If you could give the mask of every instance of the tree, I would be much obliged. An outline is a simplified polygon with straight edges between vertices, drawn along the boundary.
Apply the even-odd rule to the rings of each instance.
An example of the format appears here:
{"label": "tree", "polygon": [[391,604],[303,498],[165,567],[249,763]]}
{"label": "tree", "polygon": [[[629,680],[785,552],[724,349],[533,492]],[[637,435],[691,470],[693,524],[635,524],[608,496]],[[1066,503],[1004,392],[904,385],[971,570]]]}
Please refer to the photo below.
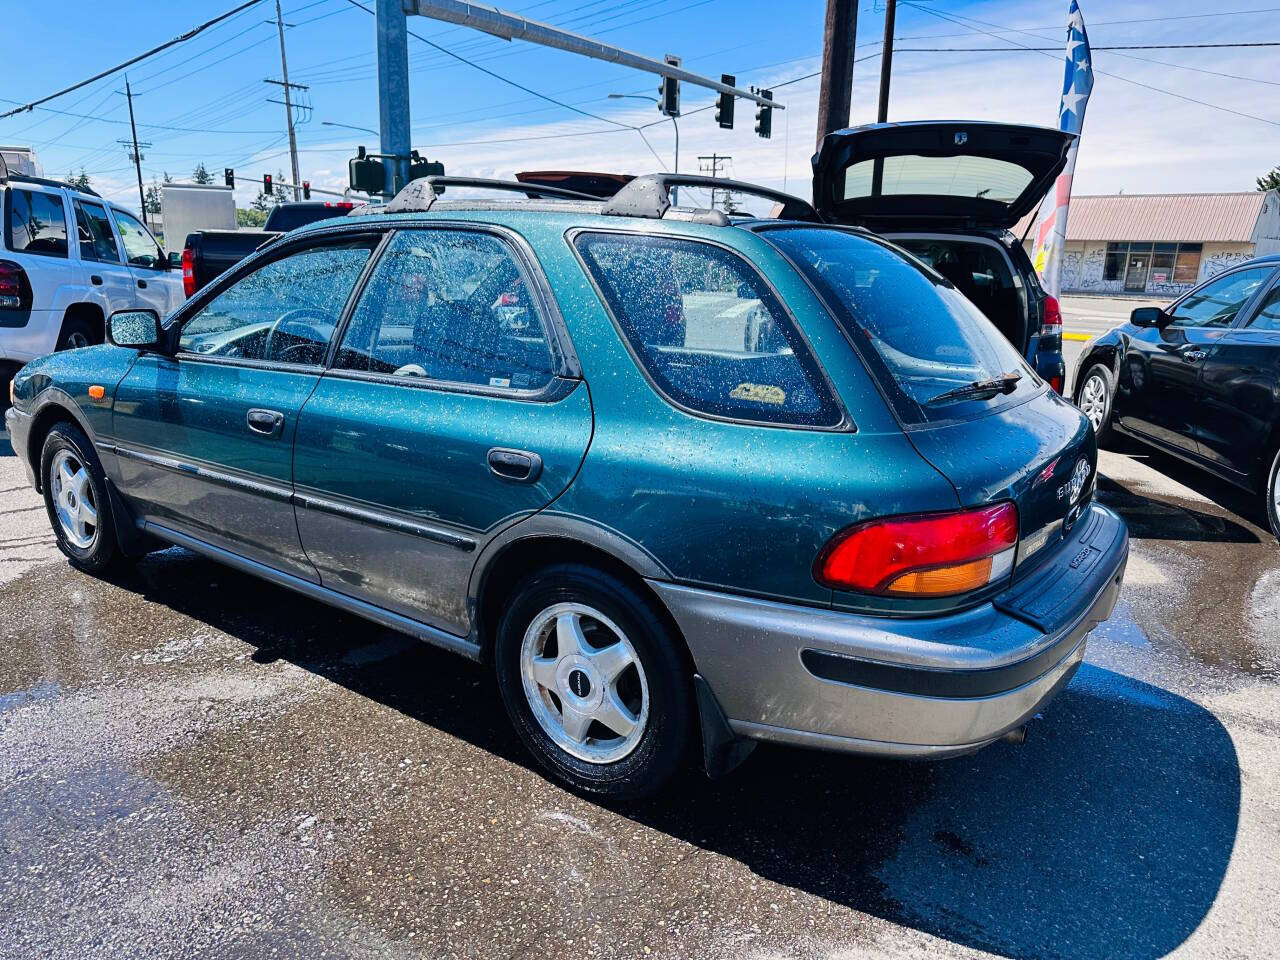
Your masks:
{"label": "tree", "polygon": [[1280,166],[1277,166],[1263,177],[1257,178],[1256,182],[1258,191],[1266,191],[1276,189],[1280,189]]}
{"label": "tree", "polygon": [[163,171],[162,178],[164,183],[172,183],[173,179],[171,175],[166,171]]}
{"label": "tree", "polygon": [[146,213],[153,215],[161,213],[162,207],[161,194],[155,182],[146,188],[144,199],[145,209]]}
{"label": "tree", "polygon": [[74,188],[78,190],[86,190],[91,189],[91,181],[83,166],[79,175],[74,175],[68,172],[67,183]]}
{"label": "tree", "polygon": [[283,184],[285,179],[283,172],[279,170],[273,182],[273,190],[270,195],[260,190],[251,205],[251,210],[267,213],[277,205],[290,199],[289,193]]}
{"label": "tree", "polygon": [[237,208],[237,223],[239,227],[260,228],[265,225],[267,214],[266,210],[255,208]]}
{"label": "tree", "polygon": [[192,180],[197,184],[209,184],[213,182],[214,178],[207,170],[203,162],[197,164],[192,174]]}

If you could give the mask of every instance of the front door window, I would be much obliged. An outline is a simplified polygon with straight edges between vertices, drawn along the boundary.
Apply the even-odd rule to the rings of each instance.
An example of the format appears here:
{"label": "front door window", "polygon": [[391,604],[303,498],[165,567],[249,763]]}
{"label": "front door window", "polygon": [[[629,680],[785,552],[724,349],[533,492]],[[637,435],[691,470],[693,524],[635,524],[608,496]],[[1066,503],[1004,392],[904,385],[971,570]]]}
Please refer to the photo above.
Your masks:
{"label": "front door window", "polygon": [[1227,327],[1231,325],[1240,311],[1273,272],[1272,267],[1259,267],[1240,270],[1216,279],[1185,298],[1171,311],[1174,325],[1180,327]]}
{"label": "front door window", "polygon": [[281,363],[312,365],[320,364],[350,294],[372,251],[373,237],[293,251],[268,262],[228,286],[183,325],[178,346],[183,353]]}

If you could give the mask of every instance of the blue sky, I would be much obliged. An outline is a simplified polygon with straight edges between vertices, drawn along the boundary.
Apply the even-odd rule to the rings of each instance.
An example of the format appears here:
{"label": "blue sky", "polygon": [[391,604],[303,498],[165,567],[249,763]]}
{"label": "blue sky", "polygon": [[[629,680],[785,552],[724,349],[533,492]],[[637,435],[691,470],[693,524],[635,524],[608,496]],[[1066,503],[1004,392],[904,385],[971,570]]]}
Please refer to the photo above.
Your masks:
{"label": "blue sky", "polygon": [[[505,176],[527,168],[609,169],[644,172],[672,162],[671,125],[662,121],[644,131],[653,153],[633,128],[660,119],[654,107],[637,100],[608,100],[609,92],[653,94],[656,77],[412,17],[410,29],[511,79],[596,116],[584,116],[534,97],[410,39],[413,144],[452,173]],[[1280,162],[1280,60],[1275,49],[1095,51],[1097,82],[1088,112],[1077,173],[1077,193],[1252,190],[1253,178]],[[197,38],[129,69],[143,149],[146,183],[167,172],[184,180],[199,160],[220,177],[224,165],[236,168],[245,204],[262,172],[288,171],[283,112],[278,90],[263,81],[281,75],[273,3],[264,1]],[[1064,33],[1067,0],[922,1],[899,5],[891,119],[972,118],[1055,124],[1063,57],[1019,50],[1018,46],[1058,46]],[[654,56],[680,53],[687,67],[707,74],[736,73],[740,85],[775,86],[819,69],[823,0],[780,3],[761,0],[518,0],[502,6]],[[302,176],[318,186],[345,186],[345,163],[357,143],[375,146],[376,136],[322,123],[378,126],[373,17],[344,0],[284,0],[291,81],[307,84],[310,107],[298,129]],[[62,0],[55,20],[43,6],[26,2],[6,11],[6,35],[30,40],[7,46],[1,99],[21,102],[40,97],[174,36],[235,5],[234,0],[192,0],[186,4]],[[122,78],[118,75],[0,123],[0,143],[36,146],[48,176],[86,169],[100,191],[136,206],[136,186],[122,140],[129,130]],[[740,101],[736,130],[720,131],[710,111],[688,116],[681,123],[681,170],[692,170],[698,154],[731,154],[733,175],[805,192],[816,117],[816,80],[779,85],[775,96],[790,108],[776,115],[772,140],[754,137],[752,108]],[[1262,0],[1226,0],[1212,16],[1190,0],[1143,2],[1084,0],[1082,5],[1093,45],[1280,40],[1275,7]],[[873,120],[884,0],[866,0],[860,11],[854,91],[854,122]],[[1007,47],[1000,53],[910,52],[913,47]],[[710,102],[714,95],[685,87],[685,112]]]}

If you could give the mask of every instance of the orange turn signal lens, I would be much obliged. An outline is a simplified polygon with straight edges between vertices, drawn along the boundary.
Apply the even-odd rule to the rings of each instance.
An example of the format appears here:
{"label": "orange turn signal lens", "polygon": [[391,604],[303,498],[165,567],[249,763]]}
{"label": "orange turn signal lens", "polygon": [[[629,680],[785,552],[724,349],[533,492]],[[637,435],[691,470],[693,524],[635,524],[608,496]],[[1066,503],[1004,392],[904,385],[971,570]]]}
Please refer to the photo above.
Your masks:
{"label": "orange turn signal lens", "polygon": [[926,570],[913,571],[896,578],[886,587],[885,592],[891,594],[905,594],[921,596],[935,596],[961,594],[986,586],[992,579],[993,557],[986,557],[972,562]]}
{"label": "orange turn signal lens", "polygon": [[102,399],[105,395],[105,388],[101,385],[91,385],[88,389],[88,395],[93,399]]}

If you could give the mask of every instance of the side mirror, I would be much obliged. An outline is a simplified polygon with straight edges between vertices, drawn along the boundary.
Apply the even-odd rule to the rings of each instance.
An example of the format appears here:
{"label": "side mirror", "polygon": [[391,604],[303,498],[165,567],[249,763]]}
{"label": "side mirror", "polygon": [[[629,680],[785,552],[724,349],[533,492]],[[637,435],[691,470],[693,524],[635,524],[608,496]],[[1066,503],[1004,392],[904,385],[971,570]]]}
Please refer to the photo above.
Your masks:
{"label": "side mirror", "polygon": [[161,339],[160,321],[157,313],[152,310],[142,309],[118,311],[110,316],[107,326],[107,334],[109,342],[116,346],[138,349],[154,349],[158,347]]}
{"label": "side mirror", "polygon": [[1167,320],[1167,316],[1161,308],[1155,307],[1138,307],[1131,312],[1130,323],[1138,327],[1157,328],[1162,326]]}

